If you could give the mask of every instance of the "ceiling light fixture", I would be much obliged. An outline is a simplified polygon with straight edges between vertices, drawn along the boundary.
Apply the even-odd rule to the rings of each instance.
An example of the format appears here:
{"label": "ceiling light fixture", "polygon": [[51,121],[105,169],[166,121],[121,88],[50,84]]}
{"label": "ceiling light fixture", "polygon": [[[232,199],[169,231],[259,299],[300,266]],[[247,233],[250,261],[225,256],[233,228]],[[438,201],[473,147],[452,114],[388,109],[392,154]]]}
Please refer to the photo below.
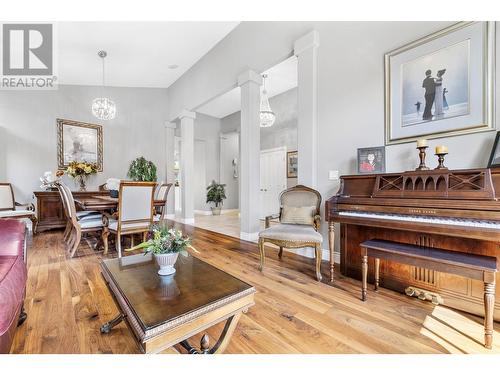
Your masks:
{"label": "ceiling light fixture", "polygon": [[[116,114],[116,106],[114,102],[108,98],[103,95],[101,97],[95,98],[92,102],[92,112],[95,117],[101,120],[110,120],[115,118]],[[104,60],[107,55],[107,51],[99,51],[98,55],[102,60],[102,94],[104,94],[105,80],[105,64]]]}
{"label": "ceiling light fixture", "polygon": [[260,112],[260,127],[270,127],[274,124],[276,117],[275,113],[272,111],[270,106],[266,88],[266,84],[267,74],[263,74],[263,90],[261,95]]}

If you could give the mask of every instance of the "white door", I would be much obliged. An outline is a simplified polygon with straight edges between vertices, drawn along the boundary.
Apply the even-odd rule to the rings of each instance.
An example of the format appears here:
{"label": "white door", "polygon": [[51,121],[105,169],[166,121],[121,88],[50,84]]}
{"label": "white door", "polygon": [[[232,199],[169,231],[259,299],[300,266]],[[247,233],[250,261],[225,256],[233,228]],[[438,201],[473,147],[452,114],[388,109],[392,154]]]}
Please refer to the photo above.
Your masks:
{"label": "white door", "polygon": [[265,150],[261,151],[260,162],[260,214],[261,218],[265,218],[266,216],[279,214],[279,196],[282,191],[286,189],[287,184],[286,167],[286,148],[276,148],[278,149]]}

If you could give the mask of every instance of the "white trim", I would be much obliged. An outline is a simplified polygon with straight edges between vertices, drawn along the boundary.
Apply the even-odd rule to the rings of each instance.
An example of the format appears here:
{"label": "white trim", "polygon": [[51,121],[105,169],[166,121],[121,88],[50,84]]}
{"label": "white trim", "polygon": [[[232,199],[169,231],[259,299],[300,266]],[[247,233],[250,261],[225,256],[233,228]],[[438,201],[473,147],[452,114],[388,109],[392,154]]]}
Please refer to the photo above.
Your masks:
{"label": "white trim", "polygon": [[264,149],[260,151],[262,155],[262,153],[268,153],[282,151],[287,152],[287,147],[285,146],[279,146],[281,147],[277,147],[268,149]]}
{"label": "white trim", "polygon": [[320,43],[319,40],[319,34],[316,30],[312,30],[312,31],[298,39],[294,42],[294,55],[297,56],[311,48],[318,48]]}
{"label": "white trim", "polygon": [[185,109],[178,115],[178,119],[189,118],[194,120],[195,118],[196,120],[196,112],[193,112]]}
{"label": "white trim", "polygon": [[[314,248],[309,247],[306,247],[302,248],[290,249],[284,248],[284,252],[288,252],[303,256],[305,257],[314,259],[315,257],[315,252]],[[322,260],[330,261],[330,257],[329,255],[330,253],[329,249],[322,249]],[[340,264],[340,253],[336,252],[334,252],[334,263],[339,264]]]}
{"label": "white trim", "polygon": [[240,239],[254,242],[258,240],[258,236],[259,232],[248,233],[246,232],[240,232]]}
{"label": "white trim", "polygon": [[[205,216],[210,216],[212,215],[212,211],[210,210],[194,210],[194,213],[197,214]],[[221,211],[221,215],[235,212],[239,212],[239,209],[222,209]]]}
{"label": "white trim", "polygon": [[192,225],[194,225],[195,221],[195,219],[193,218],[175,218],[175,221],[185,224]]}
{"label": "white trim", "polygon": [[165,219],[176,220],[176,216],[174,212],[173,214],[167,214],[165,217],[167,218]]}
{"label": "white trim", "polygon": [[247,83],[251,82],[255,83],[260,86],[262,85],[262,78],[260,74],[250,69],[249,69],[238,76],[238,86],[242,86]]}

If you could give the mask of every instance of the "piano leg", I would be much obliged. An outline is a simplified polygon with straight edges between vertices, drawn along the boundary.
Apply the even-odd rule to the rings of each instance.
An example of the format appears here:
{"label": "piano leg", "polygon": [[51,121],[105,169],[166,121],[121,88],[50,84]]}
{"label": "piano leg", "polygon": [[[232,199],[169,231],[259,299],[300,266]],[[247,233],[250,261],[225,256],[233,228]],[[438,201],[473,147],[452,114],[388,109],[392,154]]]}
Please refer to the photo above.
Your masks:
{"label": "piano leg", "polygon": [[379,284],[379,276],[380,260],[379,258],[375,258],[375,281],[374,290],[378,290]]}
{"label": "piano leg", "polygon": [[334,282],[334,251],[335,237],[335,233],[334,222],[330,221],[329,224],[329,240],[330,260],[330,282]]}
{"label": "piano leg", "polygon": [[367,286],[368,266],[368,260],[367,253],[366,249],[363,249],[362,254],[362,301],[366,301],[367,293]]}
{"label": "piano leg", "polygon": [[495,274],[493,274],[492,281],[487,283],[485,279],[484,288],[484,299],[485,317],[484,321],[485,333],[485,348],[492,349],[493,333],[493,319],[495,299]]}

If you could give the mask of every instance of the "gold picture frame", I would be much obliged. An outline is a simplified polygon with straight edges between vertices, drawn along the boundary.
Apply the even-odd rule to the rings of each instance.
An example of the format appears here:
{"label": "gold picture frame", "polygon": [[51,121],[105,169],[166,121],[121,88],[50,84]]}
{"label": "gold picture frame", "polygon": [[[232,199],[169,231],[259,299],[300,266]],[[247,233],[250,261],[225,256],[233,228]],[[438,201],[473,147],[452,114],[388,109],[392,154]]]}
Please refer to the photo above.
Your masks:
{"label": "gold picture frame", "polygon": [[[413,142],[422,137],[429,139],[495,130],[494,76],[495,62],[495,22],[481,22],[460,22],[400,47],[385,54],[384,58],[385,78],[385,145]],[[433,116],[417,123],[405,123],[405,116],[411,116],[408,104],[412,105],[415,101],[417,117],[420,109],[419,100],[423,111],[425,101],[418,97],[412,97],[413,101],[405,103],[404,90],[408,81],[404,74],[404,67],[419,61],[423,61],[434,55],[438,58],[438,53],[459,44],[461,40],[468,40],[470,44],[467,64],[468,80],[462,80],[457,82],[466,82],[468,113],[462,116]],[[449,75],[454,69],[443,69],[450,72],[443,77],[450,83]],[[469,54],[473,49],[482,53]],[[433,68],[432,75],[440,72]],[[439,66],[440,70],[447,66]],[[434,114],[437,109],[433,107]]]}
{"label": "gold picture frame", "polygon": [[87,123],[66,119],[56,119],[57,131],[57,156],[59,169],[66,169],[71,161],[83,161],[97,164],[97,168],[99,172],[103,172],[103,134],[101,125]]}

